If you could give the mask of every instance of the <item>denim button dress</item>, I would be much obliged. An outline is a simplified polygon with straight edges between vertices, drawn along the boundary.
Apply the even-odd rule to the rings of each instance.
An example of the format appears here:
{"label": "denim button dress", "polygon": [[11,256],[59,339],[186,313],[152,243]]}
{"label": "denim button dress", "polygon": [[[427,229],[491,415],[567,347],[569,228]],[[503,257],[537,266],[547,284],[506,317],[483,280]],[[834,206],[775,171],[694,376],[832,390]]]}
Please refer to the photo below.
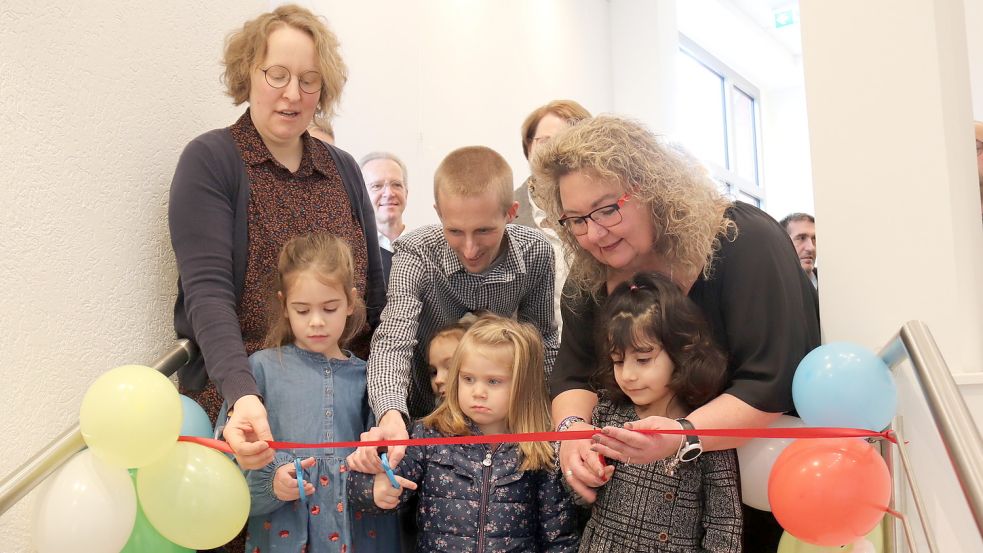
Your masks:
{"label": "denim button dress", "polygon": [[[345,459],[354,449],[342,449],[318,449],[278,450],[273,462],[264,468],[245,472],[252,500],[248,524],[247,553],[311,553],[390,552],[399,550],[399,531],[395,515],[374,515],[350,511],[346,497],[348,476]],[[332,359],[289,345],[256,352],[249,360],[267,408],[272,433],[277,441],[308,443],[357,440],[374,422],[367,403],[365,362],[347,352],[344,360]],[[272,489],[273,475],[279,466],[312,456],[316,458],[316,464],[305,471],[305,480],[313,484],[316,492],[303,504],[299,501],[284,502],[276,498]]]}

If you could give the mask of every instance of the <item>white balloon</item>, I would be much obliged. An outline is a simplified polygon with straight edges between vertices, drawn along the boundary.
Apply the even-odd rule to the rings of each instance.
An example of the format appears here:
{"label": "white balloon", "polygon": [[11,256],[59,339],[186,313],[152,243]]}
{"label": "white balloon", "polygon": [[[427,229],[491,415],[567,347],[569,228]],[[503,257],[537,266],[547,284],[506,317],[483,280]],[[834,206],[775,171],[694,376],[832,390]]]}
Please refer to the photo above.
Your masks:
{"label": "white balloon", "polygon": [[[768,495],[768,482],[772,468],[776,460],[785,448],[795,440],[791,438],[760,438],[751,440],[737,449],[741,480],[742,499],[744,504],[759,510],[771,511]],[[800,428],[805,426],[801,419],[794,417],[783,415],[770,424],[768,428]]]}
{"label": "white balloon", "polygon": [[136,516],[136,493],[128,471],[105,463],[86,449],[73,457],[57,471],[45,480],[37,500],[34,524],[34,540],[39,553],[118,553],[125,545],[132,531]]}
{"label": "white balloon", "polygon": [[874,544],[870,541],[864,538],[862,538],[850,545],[849,552],[852,553],[877,553],[877,550]]}

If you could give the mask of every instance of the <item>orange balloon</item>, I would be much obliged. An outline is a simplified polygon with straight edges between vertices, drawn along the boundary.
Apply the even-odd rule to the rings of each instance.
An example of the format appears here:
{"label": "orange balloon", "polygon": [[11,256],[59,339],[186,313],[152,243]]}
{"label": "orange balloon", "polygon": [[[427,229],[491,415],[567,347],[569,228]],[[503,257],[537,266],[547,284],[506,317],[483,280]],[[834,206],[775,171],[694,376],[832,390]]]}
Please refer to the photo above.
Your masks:
{"label": "orange balloon", "polygon": [[774,515],[785,530],[803,542],[830,547],[849,544],[866,535],[875,527],[885,514],[891,494],[890,474],[882,457],[871,445],[860,439],[852,438],[833,438],[829,439],[804,439],[793,442],[776,460],[769,479],[768,496]]}

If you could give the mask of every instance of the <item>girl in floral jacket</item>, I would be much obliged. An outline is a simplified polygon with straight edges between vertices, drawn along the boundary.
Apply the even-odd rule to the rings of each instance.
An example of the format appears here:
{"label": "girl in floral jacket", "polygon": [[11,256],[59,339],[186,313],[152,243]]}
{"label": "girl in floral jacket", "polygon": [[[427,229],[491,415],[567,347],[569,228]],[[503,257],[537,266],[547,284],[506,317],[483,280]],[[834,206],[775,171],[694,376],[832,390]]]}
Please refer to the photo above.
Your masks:
{"label": "girl in floral jacket", "polygon": [[[576,552],[579,542],[572,503],[554,468],[553,450],[547,442],[505,443],[500,444],[436,445],[407,448],[406,455],[394,470],[400,488],[394,488],[385,474],[350,473],[349,493],[353,508],[395,509],[414,494],[419,494],[418,525],[420,529],[417,551],[462,553],[467,552]],[[549,424],[543,367],[543,345],[538,332],[530,325],[495,315],[482,315],[464,335],[451,363],[445,401],[429,416],[414,425],[412,435],[417,438],[549,431]]]}

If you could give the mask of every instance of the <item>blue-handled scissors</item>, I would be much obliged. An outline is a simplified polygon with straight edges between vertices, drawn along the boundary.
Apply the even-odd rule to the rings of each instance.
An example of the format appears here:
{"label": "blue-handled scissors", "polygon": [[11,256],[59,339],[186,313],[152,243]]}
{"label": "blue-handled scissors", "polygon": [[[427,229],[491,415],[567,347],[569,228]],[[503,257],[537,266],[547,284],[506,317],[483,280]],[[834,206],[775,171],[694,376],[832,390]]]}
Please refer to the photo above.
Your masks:
{"label": "blue-handled scissors", "polygon": [[396,479],[393,471],[389,463],[387,453],[381,453],[380,458],[384,469],[390,482],[395,489],[399,489],[400,485]]}
{"label": "blue-handled scissors", "polygon": [[297,458],[295,461],[296,475],[298,484],[299,492],[299,499],[302,503],[306,505],[306,496],[304,488],[303,467],[302,469],[301,459]]}

